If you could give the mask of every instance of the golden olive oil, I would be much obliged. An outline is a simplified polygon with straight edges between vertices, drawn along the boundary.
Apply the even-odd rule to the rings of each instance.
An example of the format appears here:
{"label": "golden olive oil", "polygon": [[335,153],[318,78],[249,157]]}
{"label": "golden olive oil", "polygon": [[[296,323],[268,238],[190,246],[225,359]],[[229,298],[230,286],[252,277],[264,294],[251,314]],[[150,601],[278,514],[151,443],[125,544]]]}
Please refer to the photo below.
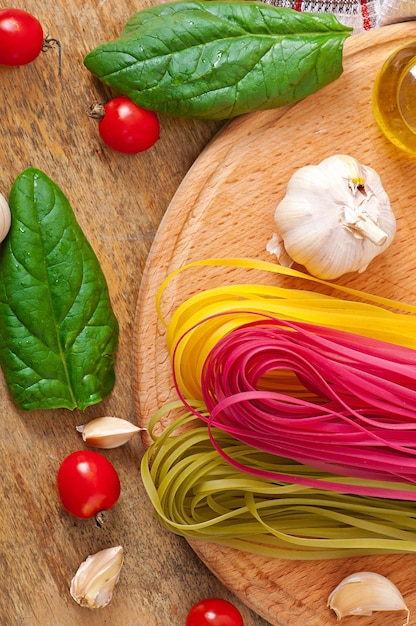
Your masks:
{"label": "golden olive oil", "polygon": [[416,155],[416,42],[394,52],[384,63],[377,75],[373,90],[373,109],[376,121],[384,134],[394,145],[407,152]]}

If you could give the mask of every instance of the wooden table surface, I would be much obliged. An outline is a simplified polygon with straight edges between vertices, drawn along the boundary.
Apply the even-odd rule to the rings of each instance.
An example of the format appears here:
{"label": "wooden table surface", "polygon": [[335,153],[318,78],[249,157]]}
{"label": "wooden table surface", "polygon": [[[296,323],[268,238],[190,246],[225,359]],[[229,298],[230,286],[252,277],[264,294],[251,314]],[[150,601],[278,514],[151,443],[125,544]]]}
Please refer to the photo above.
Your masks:
{"label": "wooden table surface", "polygon": [[[0,598],[0,623],[4,626],[70,626],[80,624],[122,626],[183,626],[189,606],[203,597],[219,596],[233,600],[243,613],[246,626],[259,626],[267,624],[232,596],[205,567],[185,541],[164,531],[156,520],[140,479],[139,464],[143,450],[139,436],[125,446],[105,453],[119,471],[122,487],[120,500],[100,530],[92,520],[78,520],[62,510],[56,490],[56,473],[64,456],[84,446],[74,427],[100,415],[115,415],[135,422],[132,341],[135,309],[142,272],[155,232],[173,195],[192,163],[221,125],[161,117],[161,139],[149,152],[134,156],[119,155],[105,148],[99,140],[96,122],[85,113],[92,102],[105,102],[111,95],[83,66],[83,56],[101,42],[116,37],[131,14],[149,4],[143,0],[42,0],[20,0],[12,5],[36,14],[48,35],[59,40],[62,48],[62,76],[58,78],[58,51],[52,48],[31,64],[20,68],[0,67],[0,191],[7,197],[14,179],[29,165],[41,169],[59,185],[68,198],[85,233],[97,255],[107,279],[114,308],[120,324],[120,339],[116,367],[117,380],[113,392],[101,403],[84,411],[49,410],[22,412],[11,401],[0,373],[0,410],[2,426],[0,441],[1,476],[0,483],[0,575],[3,583]],[[107,608],[95,611],[80,608],[69,595],[69,583],[79,564],[90,554],[117,543],[125,548],[125,561],[115,596]],[[2,0],[0,8],[10,6]]]}

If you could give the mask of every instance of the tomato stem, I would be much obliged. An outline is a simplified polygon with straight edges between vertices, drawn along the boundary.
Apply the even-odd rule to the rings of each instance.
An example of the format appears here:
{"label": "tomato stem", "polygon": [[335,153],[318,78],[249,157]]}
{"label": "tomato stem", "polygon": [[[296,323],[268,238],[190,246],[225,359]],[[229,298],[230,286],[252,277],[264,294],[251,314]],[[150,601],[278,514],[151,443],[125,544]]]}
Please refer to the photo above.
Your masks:
{"label": "tomato stem", "polygon": [[50,38],[48,37],[44,39],[43,44],[42,51],[45,52],[49,49],[55,46],[58,48],[58,77],[61,77],[62,73],[62,47],[60,41],[54,38]]}
{"label": "tomato stem", "polygon": [[88,107],[87,113],[91,118],[100,120],[104,118],[105,112],[104,105],[103,105],[99,103],[92,103],[89,108]]}
{"label": "tomato stem", "polygon": [[95,515],[95,518],[96,526],[101,529],[103,527],[106,520],[106,511],[104,510],[100,511]]}

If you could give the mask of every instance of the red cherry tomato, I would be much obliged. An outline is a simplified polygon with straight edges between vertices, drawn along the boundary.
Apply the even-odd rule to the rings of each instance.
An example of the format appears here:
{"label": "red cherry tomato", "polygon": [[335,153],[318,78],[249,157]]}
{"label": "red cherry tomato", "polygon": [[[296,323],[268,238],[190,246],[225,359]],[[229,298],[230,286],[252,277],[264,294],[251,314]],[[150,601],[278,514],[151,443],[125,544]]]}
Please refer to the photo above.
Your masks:
{"label": "red cherry tomato", "polygon": [[189,612],[186,621],[186,626],[243,626],[243,619],[241,614],[235,606],[226,600],[218,598],[210,598],[202,600],[194,605]]}
{"label": "red cherry tomato", "polygon": [[159,138],[160,134],[160,127],[158,118],[155,112],[143,109],[124,96],[114,98],[104,105],[104,115],[99,123],[99,133],[105,144],[115,151],[130,154],[142,152],[152,147]]}
{"label": "red cherry tomato", "polygon": [[84,518],[92,517],[105,510],[112,508],[116,503],[120,494],[120,482],[117,472],[109,460],[97,452],[86,450],[80,450],[71,454],[63,460],[58,471],[57,480],[58,490],[63,506],[68,512],[77,517]]}
{"label": "red cherry tomato", "polygon": [[19,9],[10,8],[0,9],[0,64],[11,66],[17,66],[27,64],[33,61],[40,53],[42,49],[44,40],[43,30],[41,24],[34,16],[27,12]]}

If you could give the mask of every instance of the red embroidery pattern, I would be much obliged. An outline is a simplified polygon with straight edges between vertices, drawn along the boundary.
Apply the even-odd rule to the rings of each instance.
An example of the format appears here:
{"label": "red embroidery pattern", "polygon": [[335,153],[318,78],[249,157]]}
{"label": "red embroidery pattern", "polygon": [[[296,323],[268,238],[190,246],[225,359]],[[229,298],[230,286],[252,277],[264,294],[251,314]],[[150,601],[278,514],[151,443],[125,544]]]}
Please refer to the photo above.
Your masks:
{"label": "red embroidery pattern", "polygon": [[[277,6],[294,9],[299,12],[308,12],[313,13],[317,12],[328,13],[332,12],[342,20],[344,17],[347,24],[349,20],[353,20],[355,16],[360,19],[362,29],[366,31],[376,27],[376,19],[374,5],[374,0],[263,0],[263,2]],[[358,23],[354,21],[354,25],[358,28]]]}
{"label": "red embroidery pattern", "polygon": [[363,26],[364,30],[370,30],[371,28],[371,22],[370,15],[369,13],[367,0],[361,0],[361,10],[363,21]]}

